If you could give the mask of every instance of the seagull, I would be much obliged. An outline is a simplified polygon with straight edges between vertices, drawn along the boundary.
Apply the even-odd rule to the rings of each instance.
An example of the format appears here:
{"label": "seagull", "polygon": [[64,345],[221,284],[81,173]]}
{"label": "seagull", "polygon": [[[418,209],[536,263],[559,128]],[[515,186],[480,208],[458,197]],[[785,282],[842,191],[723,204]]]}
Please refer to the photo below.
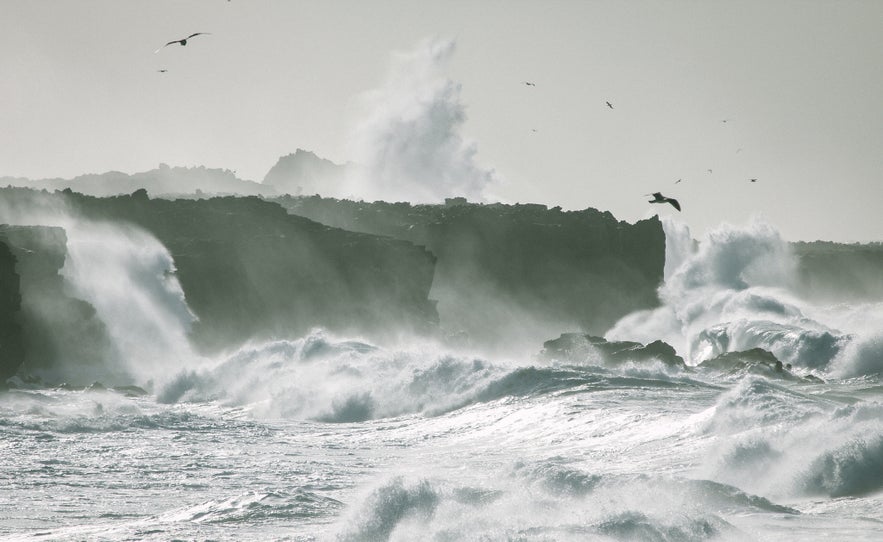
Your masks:
{"label": "seagull", "polygon": [[525,81],[524,84],[528,86],[536,86],[535,84],[531,82]]}
{"label": "seagull", "polygon": [[649,203],[670,203],[673,207],[679,211],[681,211],[680,205],[678,201],[672,198],[665,197],[661,193],[657,192],[652,194],[654,198],[653,200],[649,200]]}
{"label": "seagull", "polygon": [[611,109],[614,109],[613,105],[608,101],[605,102],[607,106]]}
{"label": "seagull", "polygon": [[757,179],[756,178],[752,178],[751,177],[750,182],[755,183],[753,182],[757,182]]}
{"label": "seagull", "polygon": [[186,46],[188,40],[196,36],[201,35],[206,35],[211,33],[198,32],[190,35],[185,38],[180,39],[171,41],[167,43],[163,46],[154,51],[154,53],[157,53],[165,47],[177,43],[182,46]]}

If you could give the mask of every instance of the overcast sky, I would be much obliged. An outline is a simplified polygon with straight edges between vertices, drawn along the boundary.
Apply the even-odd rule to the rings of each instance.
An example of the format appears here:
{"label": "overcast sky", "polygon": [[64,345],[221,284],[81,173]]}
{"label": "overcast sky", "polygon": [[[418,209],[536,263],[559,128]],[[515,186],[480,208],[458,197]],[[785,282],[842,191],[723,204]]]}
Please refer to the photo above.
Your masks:
{"label": "overcast sky", "polygon": [[[301,147],[339,163],[353,159],[352,133],[365,114],[365,92],[387,86],[394,57],[411,54],[429,39],[453,40],[454,48],[435,68],[454,85],[453,101],[465,110],[465,120],[450,127],[476,152],[470,159],[496,179],[490,193],[509,202],[538,202],[570,209],[597,207],[629,222],[657,213],[679,214],[669,206],[649,205],[645,193],[660,191],[681,201],[683,219],[697,236],[722,221],[741,223],[757,213],[776,226],[788,240],[883,241],[883,1],[489,1],[261,1],[0,0],[0,175],[46,178],[118,170],[130,173],[152,169],[159,164],[229,168],[245,179],[260,181],[278,158]],[[181,46],[157,47],[195,32],[211,32]]]}

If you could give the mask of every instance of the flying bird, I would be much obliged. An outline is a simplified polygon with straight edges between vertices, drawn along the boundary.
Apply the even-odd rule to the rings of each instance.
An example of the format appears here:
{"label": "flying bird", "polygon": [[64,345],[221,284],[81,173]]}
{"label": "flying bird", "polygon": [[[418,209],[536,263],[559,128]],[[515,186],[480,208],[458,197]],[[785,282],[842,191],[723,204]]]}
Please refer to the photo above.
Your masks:
{"label": "flying bird", "polygon": [[673,207],[679,211],[682,211],[679,202],[675,199],[666,197],[658,192],[651,195],[655,198],[653,200],[649,200],[649,203],[670,203]]}
{"label": "flying bird", "polygon": [[157,72],[161,73],[165,73],[169,70],[165,69],[158,69]]}
{"label": "flying bird", "polygon": [[754,183],[757,182],[757,178],[752,178],[751,177],[750,182]]}
{"label": "flying bird", "polygon": [[188,40],[196,36],[201,35],[207,35],[211,33],[200,32],[196,32],[184,38],[177,40],[172,40],[153,52],[157,53],[165,47],[177,43],[182,46],[186,46]]}
{"label": "flying bird", "polygon": [[613,105],[608,101],[605,102],[607,106],[611,109],[614,109]]}
{"label": "flying bird", "polygon": [[681,182],[683,180],[680,178],[673,184],[677,184]]}
{"label": "flying bird", "polygon": [[526,81],[523,83],[527,86],[537,86],[533,83],[528,81]]}

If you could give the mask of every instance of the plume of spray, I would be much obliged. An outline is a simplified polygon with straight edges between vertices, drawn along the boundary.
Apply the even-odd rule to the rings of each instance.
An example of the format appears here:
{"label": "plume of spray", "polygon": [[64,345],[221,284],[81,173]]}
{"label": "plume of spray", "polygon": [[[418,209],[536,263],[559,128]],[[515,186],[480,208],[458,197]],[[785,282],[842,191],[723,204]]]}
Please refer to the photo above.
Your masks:
{"label": "plume of spray", "polygon": [[352,170],[344,191],[349,195],[391,201],[435,203],[452,196],[464,196],[475,201],[485,201],[487,189],[496,181],[494,172],[478,165],[476,161],[477,145],[460,137],[459,132],[466,119],[465,108],[460,99],[461,86],[443,75],[443,70],[456,50],[453,40],[432,39],[421,42],[412,52],[395,54],[385,83],[381,87],[362,95],[362,105],[366,113],[351,134],[351,152],[356,166]]}
{"label": "plume of spray", "polygon": [[124,365],[141,382],[161,376],[180,366],[193,357],[187,336],[195,317],[187,305],[183,291],[175,275],[174,261],[164,246],[151,235],[131,225],[75,221],[68,225],[68,255],[62,273],[69,283],[74,294],[92,304],[107,328],[115,349],[113,360]]}
{"label": "plume of spray", "polygon": [[103,353],[105,357],[103,369],[90,369],[66,366],[66,359],[55,360],[57,377],[95,380],[125,374],[142,384],[169,374],[171,370],[195,359],[187,335],[195,318],[187,305],[183,291],[175,275],[174,261],[164,246],[150,234],[130,224],[94,221],[80,216],[60,198],[39,196],[23,205],[0,204],[0,214],[7,223],[24,226],[34,225],[59,227],[65,230],[67,241],[67,253],[61,273],[67,293],[88,302],[95,310],[109,337],[112,351]]}

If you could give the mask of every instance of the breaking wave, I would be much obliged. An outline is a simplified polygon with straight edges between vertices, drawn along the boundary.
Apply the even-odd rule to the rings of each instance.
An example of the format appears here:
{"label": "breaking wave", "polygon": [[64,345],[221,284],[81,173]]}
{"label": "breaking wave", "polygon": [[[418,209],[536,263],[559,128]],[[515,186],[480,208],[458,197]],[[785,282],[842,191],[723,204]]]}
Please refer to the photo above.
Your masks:
{"label": "breaking wave", "polygon": [[879,374],[883,365],[883,350],[878,331],[867,325],[868,321],[880,322],[882,312],[880,304],[832,308],[817,306],[797,296],[797,261],[789,246],[772,226],[757,219],[743,226],[724,225],[708,233],[694,249],[688,228],[670,220],[664,221],[667,245],[665,282],[658,291],[663,305],[656,309],[634,313],[621,319],[606,335],[610,340],[634,340],[647,343],[660,339],[670,343],[692,365],[726,353],[761,348],[773,353],[781,362],[790,364],[803,374],[815,372],[833,377],[848,377]]}

